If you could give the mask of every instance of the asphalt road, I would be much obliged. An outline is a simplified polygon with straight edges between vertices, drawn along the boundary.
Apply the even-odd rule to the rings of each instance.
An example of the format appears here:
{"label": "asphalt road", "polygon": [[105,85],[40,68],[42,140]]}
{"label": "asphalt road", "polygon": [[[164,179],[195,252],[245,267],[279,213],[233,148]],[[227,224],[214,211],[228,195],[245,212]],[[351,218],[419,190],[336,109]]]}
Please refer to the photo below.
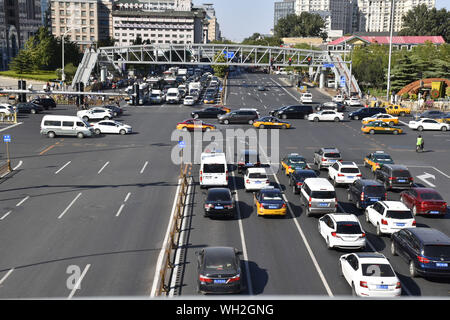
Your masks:
{"label": "asphalt road", "polygon": [[[135,107],[127,106],[120,120],[133,126],[134,133],[126,136],[101,136],[86,139],[66,138],[48,139],[39,135],[40,115],[21,115],[20,124],[1,132],[12,136],[10,151],[14,172],[0,181],[0,298],[149,297],[156,265],[167,227],[175,193],[179,167],[172,162],[171,153],[177,143],[170,138],[177,122],[190,117],[190,112],[204,106],[159,105]],[[219,245],[232,246],[244,251],[243,267],[246,288],[243,293],[253,295],[343,297],[351,294],[350,288],[337,271],[338,257],[346,251],[328,250],[317,230],[317,217],[305,217],[297,195],[292,194],[286,177],[281,174],[271,176],[271,183],[284,189],[291,208],[286,218],[262,218],[255,215],[252,194],[244,191],[242,177],[233,171],[230,177],[230,188],[237,190],[239,216],[231,220],[211,220],[202,216],[205,192],[198,187],[198,166],[194,165],[193,172],[194,181],[186,223],[186,240],[183,263],[179,270],[179,281],[175,294],[183,296],[196,295],[196,251],[203,247]],[[292,152],[302,153],[311,163],[314,150],[324,146],[337,146],[345,158],[362,165],[363,157],[371,151],[384,150],[391,154],[396,163],[407,165],[419,183],[435,185],[445,199],[450,199],[449,133],[424,132],[426,152],[417,155],[413,149],[417,133],[406,128],[406,134],[397,136],[361,134],[359,121],[347,121],[340,123],[313,123],[303,120],[289,120],[295,128],[279,132],[279,157]],[[230,77],[226,104],[233,108],[257,108],[263,116],[275,107],[295,103],[300,94],[285,84],[279,76],[260,74],[238,74]],[[410,277],[406,263],[389,253],[389,237],[377,238],[374,227],[366,224],[360,211],[347,201],[345,187],[337,189],[340,210],[358,215],[370,241],[368,249],[382,252],[389,258],[402,283],[404,295],[449,297],[449,282]],[[426,225],[450,234],[449,214],[442,218],[417,217],[417,226]],[[312,88],[314,102],[330,101],[329,97]],[[60,106],[51,114],[75,114],[73,107]],[[218,125],[222,133],[227,128],[251,128],[247,125]],[[81,280],[79,290],[73,290],[73,277],[76,273]],[[426,173],[431,174],[425,183],[417,177]],[[390,199],[399,199],[399,192],[389,192]],[[265,84],[268,91],[258,92],[257,85]],[[366,168],[361,167],[364,177],[372,177]],[[2,146],[0,156],[5,160],[5,150]]]}

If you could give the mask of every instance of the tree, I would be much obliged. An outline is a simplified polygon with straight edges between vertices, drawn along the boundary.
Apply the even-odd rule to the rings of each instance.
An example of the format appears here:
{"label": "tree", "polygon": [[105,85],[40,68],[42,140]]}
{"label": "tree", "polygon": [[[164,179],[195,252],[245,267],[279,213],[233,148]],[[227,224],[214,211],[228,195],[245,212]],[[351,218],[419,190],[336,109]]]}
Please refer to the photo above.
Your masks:
{"label": "tree", "polygon": [[391,74],[391,86],[393,91],[398,91],[406,85],[418,79],[417,78],[416,66],[413,62],[411,58],[407,53],[403,53],[403,55],[397,60],[396,64],[392,67]]}
{"label": "tree", "polygon": [[400,30],[399,35],[404,36],[442,36],[447,43],[450,42],[450,13],[445,8],[438,10],[436,8],[428,9],[427,4],[421,4],[408,11],[402,18],[403,22],[403,28]]}
{"label": "tree", "polygon": [[[219,77],[223,78],[228,70],[228,66],[226,65],[212,65],[213,71],[214,69],[214,74]],[[214,57],[215,61],[222,63],[225,63],[226,61],[225,56],[219,53]]]}
{"label": "tree", "polygon": [[320,37],[323,39],[327,39],[327,33],[323,31],[325,28],[325,22],[320,15],[307,12],[303,12],[299,15],[293,14],[289,15],[284,18],[279,19],[277,24],[274,28],[274,33],[277,38],[292,37]]}
{"label": "tree", "polygon": [[388,61],[388,46],[384,46],[379,44],[374,43],[367,46],[358,47],[358,46],[353,49],[352,58],[352,72],[359,83],[363,86],[381,89],[386,85],[386,81]]}

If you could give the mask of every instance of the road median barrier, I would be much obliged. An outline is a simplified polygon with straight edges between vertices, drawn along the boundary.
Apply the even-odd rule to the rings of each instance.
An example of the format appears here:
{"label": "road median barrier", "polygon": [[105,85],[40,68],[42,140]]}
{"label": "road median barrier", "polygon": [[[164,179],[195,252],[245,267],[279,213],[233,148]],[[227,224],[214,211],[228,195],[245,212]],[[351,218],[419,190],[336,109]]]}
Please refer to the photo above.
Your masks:
{"label": "road median barrier", "polygon": [[8,161],[0,165],[0,178],[3,178],[4,176],[12,171],[11,164],[10,166],[10,161]]}

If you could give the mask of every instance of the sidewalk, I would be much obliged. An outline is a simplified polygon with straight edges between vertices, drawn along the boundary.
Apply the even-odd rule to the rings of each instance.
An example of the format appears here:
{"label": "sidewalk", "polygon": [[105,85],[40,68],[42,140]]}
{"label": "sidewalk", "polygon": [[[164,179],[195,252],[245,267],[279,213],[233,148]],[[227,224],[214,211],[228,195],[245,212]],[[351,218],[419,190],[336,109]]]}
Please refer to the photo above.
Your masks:
{"label": "sidewalk", "polygon": [[[12,78],[10,77],[0,76],[0,88],[7,89],[18,89],[18,82],[19,78]],[[34,89],[42,89],[43,85],[47,83],[44,81],[25,79],[27,87],[31,84],[32,84]]]}

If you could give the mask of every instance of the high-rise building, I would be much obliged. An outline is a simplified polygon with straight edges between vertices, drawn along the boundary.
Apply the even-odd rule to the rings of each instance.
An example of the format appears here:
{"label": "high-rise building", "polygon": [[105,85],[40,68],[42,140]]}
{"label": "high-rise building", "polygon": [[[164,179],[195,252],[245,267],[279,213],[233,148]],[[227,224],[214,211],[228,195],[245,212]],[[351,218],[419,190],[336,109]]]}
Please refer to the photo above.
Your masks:
{"label": "high-rise building", "polygon": [[279,19],[284,18],[289,15],[295,14],[295,5],[296,1],[294,0],[285,0],[281,2],[275,2],[274,5],[274,27],[276,26],[279,20]]}
{"label": "high-rise building", "polygon": [[22,48],[27,40],[35,33],[42,24],[41,17],[41,4],[40,0],[0,0],[0,56],[1,60],[0,67],[3,70],[7,69],[11,59],[16,56],[20,48]]}
{"label": "high-rise building", "polygon": [[213,4],[209,3],[205,3],[197,6],[193,6],[193,8],[199,9],[203,9],[206,13],[206,19],[207,19],[209,23],[208,28],[208,40],[209,42],[217,40],[221,40],[221,32],[219,23],[216,14]]}

